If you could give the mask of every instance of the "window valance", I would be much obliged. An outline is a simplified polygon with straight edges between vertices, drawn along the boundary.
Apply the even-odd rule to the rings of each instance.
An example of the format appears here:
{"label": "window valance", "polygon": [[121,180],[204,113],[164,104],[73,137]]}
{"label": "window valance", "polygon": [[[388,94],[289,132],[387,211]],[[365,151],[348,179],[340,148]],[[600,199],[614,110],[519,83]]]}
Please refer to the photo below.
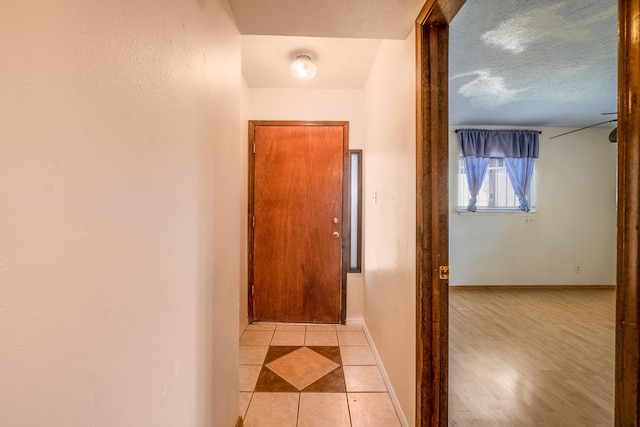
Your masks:
{"label": "window valance", "polygon": [[461,143],[462,151],[464,157],[471,157],[488,158],[492,157],[505,158],[538,158],[539,150],[539,131],[529,130],[498,130],[476,129],[459,129],[455,131],[458,135]]}

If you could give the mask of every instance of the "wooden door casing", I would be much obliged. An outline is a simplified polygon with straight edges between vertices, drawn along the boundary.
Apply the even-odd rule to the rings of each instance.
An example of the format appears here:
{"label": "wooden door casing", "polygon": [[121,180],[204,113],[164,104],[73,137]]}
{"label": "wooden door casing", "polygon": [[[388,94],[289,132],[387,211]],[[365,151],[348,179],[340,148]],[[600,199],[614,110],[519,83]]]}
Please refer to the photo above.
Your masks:
{"label": "wooden door casing", "polygon": [[[249,125],[250,152],[249,249],[249,312],[251,321],[271,321],[317,323],[343,323],[346,316],[344,286],[346,279],[345,259],[348,230],[346,203],[346,174],[348,147],[348,122],[273,122],[251,121]],[[339,239],[333,236],[334,232],[340,234]]]}
{"label": "wooden door casing", "polygon": [[640,98],[640,0],[619,0],[618,5],[618,198],[617,270],[616,285],[617,289],[616,308],[615,414],[615,426],[640,426],[640,334],[638,326],[640,322],[640,305],[639,298],[640,270],[639,266],[640,254],[640,110],[637,103]]}
{"label": "wooden door casing", "polygon": [[448,266],[448,246],[449,242],[448,227],[448,78],[448,25],[463,4],[465,0],[429,0],[425,5],[416,22],[416,43],[418,91],[417,95],[416,190],[417,197],[416,232],[416,426],[448,426],[448,278],[444,279],[439,276],[439,266]]}

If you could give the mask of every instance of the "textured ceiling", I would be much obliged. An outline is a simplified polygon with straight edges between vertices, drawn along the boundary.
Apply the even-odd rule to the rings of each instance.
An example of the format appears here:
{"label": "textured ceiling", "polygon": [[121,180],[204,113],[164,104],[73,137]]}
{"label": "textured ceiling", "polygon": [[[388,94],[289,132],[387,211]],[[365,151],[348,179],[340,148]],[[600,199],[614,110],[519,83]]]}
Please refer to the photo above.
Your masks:
{"label": "textured ceiling", "polygon": [[[614,118],[599,114],[616,111],[617,73],[617,0],[491,0],[475,1],[468,0],[450,26],[450,121],[453,126],[486,125],[580,127]],[[425,0],[229,0],[243,37],[242,72],[249,87],[340,89],[363,88],[380,43],[379,39],[404,39],[409,33]],[[299,52],[309,52],[318,66],[317,78],[309,82],[297,82],[289,73],[290,60]]]}
{"label": "textured ceiling", "polygon": [[456,125],[520,125],[580,127],[614,118],[600,114],[617,111],[617,0],[574,0],[560,1],[493,0],[480,2],[468,1],[455,18],[450,28],[450,122]]}

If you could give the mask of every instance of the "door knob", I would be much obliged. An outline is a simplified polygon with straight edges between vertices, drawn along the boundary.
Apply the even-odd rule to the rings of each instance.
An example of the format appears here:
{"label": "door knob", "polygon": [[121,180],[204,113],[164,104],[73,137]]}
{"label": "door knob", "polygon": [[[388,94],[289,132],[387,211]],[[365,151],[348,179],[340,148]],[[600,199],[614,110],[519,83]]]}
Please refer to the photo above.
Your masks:
{"label": "door knob", "polygon": [[335,240],[336,239],[340,238],[340,233],[336,231],[335,230],[332,234],[332,236]]}

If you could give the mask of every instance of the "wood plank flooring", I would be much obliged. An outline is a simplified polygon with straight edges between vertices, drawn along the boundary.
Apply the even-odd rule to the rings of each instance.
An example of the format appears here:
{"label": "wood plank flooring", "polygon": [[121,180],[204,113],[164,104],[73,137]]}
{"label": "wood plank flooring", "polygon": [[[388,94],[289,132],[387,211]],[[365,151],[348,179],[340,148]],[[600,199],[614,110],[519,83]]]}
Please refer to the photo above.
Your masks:
{"label": "wood plank flooring", "polygon": [[451,288],[450,293],[449,426],[613,426],[614,382],[615,289],[477,289]]}

